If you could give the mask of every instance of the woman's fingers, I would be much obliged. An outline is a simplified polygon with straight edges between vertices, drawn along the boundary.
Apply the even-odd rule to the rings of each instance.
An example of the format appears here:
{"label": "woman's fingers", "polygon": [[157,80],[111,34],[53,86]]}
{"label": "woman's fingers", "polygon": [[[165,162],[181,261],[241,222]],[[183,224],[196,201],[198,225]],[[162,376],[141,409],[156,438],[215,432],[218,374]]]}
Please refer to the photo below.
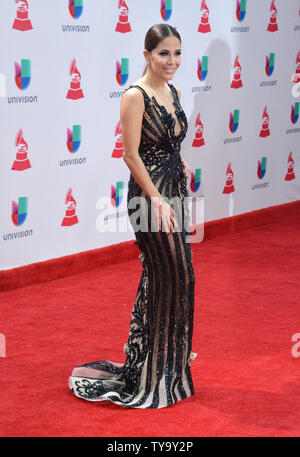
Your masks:
{"label": "woman's fingers", "polygon": [[178,228],[178,225],[175,218],[175,211],[171,205],[169,205],[165,200],[162,205],[158,207],[154,207],[154,212],[156,219],[158,222],[158,231],[162,231],[164,228],[164,230],[168,235],[171,231],[171,233],[175,233]]}

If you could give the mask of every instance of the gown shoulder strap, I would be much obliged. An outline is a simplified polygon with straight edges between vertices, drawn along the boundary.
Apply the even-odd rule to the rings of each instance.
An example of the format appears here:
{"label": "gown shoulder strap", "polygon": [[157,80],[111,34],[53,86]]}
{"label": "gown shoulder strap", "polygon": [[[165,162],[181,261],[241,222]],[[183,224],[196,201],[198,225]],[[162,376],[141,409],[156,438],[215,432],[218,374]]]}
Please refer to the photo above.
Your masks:
{"label": "gown shoulder strap", "polygon": [[150,100],[150,98],[146,92],[141,86],[137,85],[133,85],[135,84],[131,85],[124,90],[127,90],[133,87],[136,88],[140,89],[140,90],[143,94],[146,99],[149,100]]}
{"label": "gown shoulder strap", "polygon": [[179,101],[178,93],[177,90],[173,84],[168,82],[169,83],[167,83],[173,93],[176,97],[176,100]]}

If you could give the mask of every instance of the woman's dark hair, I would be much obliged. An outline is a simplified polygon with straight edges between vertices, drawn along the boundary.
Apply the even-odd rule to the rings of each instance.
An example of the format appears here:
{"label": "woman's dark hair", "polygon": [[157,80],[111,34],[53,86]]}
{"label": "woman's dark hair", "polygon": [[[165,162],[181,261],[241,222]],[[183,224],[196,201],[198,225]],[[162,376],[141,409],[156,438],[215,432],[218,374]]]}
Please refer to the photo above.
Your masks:
{"label": "woman's dark hair", "polygon": [[[149,52],[156,48],[161,41],[166,38],[170,36],[174,36],[178,38],[181,44],[181,39],[180,35],[176,29],[176,28],[170,25],[163,23],[159,24],[154,24],[147,32],[145,38],[144,44],[144,48]],[[146,73],[147,69],[148,63],[147,63],[144,69],[142,76]]]}

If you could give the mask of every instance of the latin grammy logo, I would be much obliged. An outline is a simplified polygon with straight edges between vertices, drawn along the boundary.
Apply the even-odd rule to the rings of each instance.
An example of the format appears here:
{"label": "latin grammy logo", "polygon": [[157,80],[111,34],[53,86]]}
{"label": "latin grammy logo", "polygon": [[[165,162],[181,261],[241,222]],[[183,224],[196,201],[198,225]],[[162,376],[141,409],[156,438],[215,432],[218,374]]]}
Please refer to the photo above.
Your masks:
{"label": "latin grammy logo", "polygon": [[12,28],[16,30],[23,31],[32,30],[33,28],[30,20],[28,16],[28,1],[26,0],[15,0],[15,1],[18,5],[16,16]]}
{"label": "latin grammy logo", "polygon": [[198,32],[205,33],[207,33],[211,31],[211,28],[209,22],[209,10],[206,4],[206,0],[202,0],[201,9],[201,21],[198,28]]}
{"label": "latin grammy logo", "polygon": [[28,152],[28,145],[26,141],[24,140],[23,133],[22,129],[19,129],[16,136],[15,145],[18,149],[16,154],[16,158],[14,161],[11,169],[14,170],[22,171],[32,167],[29,160],[27,156]]}
{"label": "latin grammy logo", "polygon": [[231,83],[231,88],[233,88],[237,89],[241,87],[242,87],[241,74],[241,65],[240,65],[238,56],[237,54],[234,64],[234,75],[233,79]]}
{"label": "latin grammy logo", "polygon": [[230,162],[227,168],[226,175],[226,182],[222,193],[227,194],[229,194],[235,191],[234,185],[233,182],[233,178],[234,174],[231,168],[231,162]]}
{"label": "latin grammy logo", "polygon": [[116,32],[125,33],[129,32],[131,31],[131,27],[129,22],[128,21],[128,14],[129,10],[125,0],[119,0],[119,4],[118,7],[120,11],[119,15],[119,19],[115,30]]}
{"label": "latin grammy logo", "polygon": [[195,134],[192,145],[194,147],[200,147],[204,145],[205,145],[204,139],[203,136],[203,123],[202,123],[200,118],[200,114],[198,114],[195,123]]}
{"label": "latin grammy logo", "polygon": [[265,137],[270,136],[269,123],[269,116],[267,112],[267,106],[265,106],[262,117],[263,119],[262,127],[259,136],[261,137]]}
{"label": "latin grammy logo", "polygon": [[69,74],[71,77],[70,87],[66,98],[74,100],[76,100],[84,97],[83,92],[81,88],[81,75],[76,65],[76,61],[74,57],[71,63]]}
{"label": "latin grammy logo", "polygon": [[290,152],[288,159],[288,167],[287,172],[285,178],[286,181],[289,181],[295,179],[294,166],[294,160],[292,156],[292,152]]}
{"label": "latin grammy logo", "polygon": [[297,55],[296,62],[296,71],[293,77],[292,83],[293,82],[297,83],[300,82],[300,50]]}
{"label": "latin grammy logo", "polygon": [[277,19],[277,9],[275,5],[275,0],[272,0],[270,8],[270,18],[269,23],[267,29],[267,31],[272,32],[274,32],[278,30]]}
{"label": "latin grammy logo", "polygon": [[111,157],[115,158],[119,158],[123,157],[123,146],[121,130],[121,125],[119,120],[118,122],[115,131],[115,135],[116,139],[115,146],[113,151]]}
{"label": "latin grammy logo", "polygon": [[65,211],[65,215],[61,224],[61,226],[71,226],[79,222],[76,213],[76,202],[72,194],[72,189],[70,188],[67,193],[65,201],[66,208]]}

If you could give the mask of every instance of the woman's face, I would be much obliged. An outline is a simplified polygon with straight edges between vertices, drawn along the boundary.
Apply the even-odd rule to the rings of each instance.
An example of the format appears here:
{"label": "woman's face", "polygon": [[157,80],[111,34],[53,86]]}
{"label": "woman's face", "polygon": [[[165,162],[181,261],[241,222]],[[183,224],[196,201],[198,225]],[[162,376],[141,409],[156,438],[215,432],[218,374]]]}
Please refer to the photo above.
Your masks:
{"label": "woman's face", "polygon": [[173,36],[169,36],[161,41],[156,48],[151,51],[152,52],[146,54],[148,62],[149,69],[157,75],[166,80],[172,79],[177,70],[180,65],[181,61],[181,45],[180,41],[177,37]]}

